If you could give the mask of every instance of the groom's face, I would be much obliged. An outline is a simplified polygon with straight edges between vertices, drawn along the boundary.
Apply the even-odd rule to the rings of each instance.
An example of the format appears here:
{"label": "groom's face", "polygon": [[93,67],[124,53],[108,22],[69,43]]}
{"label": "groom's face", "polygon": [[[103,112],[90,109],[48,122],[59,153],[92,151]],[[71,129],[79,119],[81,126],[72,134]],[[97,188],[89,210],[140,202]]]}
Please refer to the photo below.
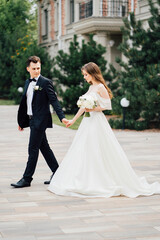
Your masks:
{"label": "groom's face", "polygon": [[30,77],[33,78],[35,78],[39,76],[41,71],[41,63],[39,62],[35,63],[31,62],[29,66],[28,65],[27,70],[30,74]]}

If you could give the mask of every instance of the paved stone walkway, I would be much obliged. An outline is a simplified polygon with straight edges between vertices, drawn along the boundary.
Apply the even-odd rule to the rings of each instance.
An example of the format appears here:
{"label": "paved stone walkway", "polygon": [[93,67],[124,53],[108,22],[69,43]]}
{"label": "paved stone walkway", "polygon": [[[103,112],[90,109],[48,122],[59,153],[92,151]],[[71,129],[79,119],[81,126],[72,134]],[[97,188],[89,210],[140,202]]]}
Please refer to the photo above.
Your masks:
{"label": "paved stone walkway", "polygon": [[[139,197],[135,199],[131,199],[124,197],[117,197],[106,199],[102,198],[96,199],[82,199],[71,197],[65,197],[57,196],[47,191],[47,187],[43,183],[44,180],[48,179],[51,173],[41,155],[40,155],[38,164],[31,187],[20,189],[13,189],[9,184],[16,181],[22,176],[27,159],[27,147],[28,143],[29,129],[25,129],[22,133],[17,130],[16,118],[17,106],[0,106],[0,240],[60,240],[58,239],[76,240],[160,240],[160,195],[156,195],[148,197]],[[160,133],[152,132],[121,131],[114,131],[114,132],[126,153],[134,169],[139,176],[145,176],[149,182],[160,181]],[[55,128],[47,130],[50,144],[56,155],[59,162],[62,160],[75,134],[75,131],[57,126],[53,126]]]}

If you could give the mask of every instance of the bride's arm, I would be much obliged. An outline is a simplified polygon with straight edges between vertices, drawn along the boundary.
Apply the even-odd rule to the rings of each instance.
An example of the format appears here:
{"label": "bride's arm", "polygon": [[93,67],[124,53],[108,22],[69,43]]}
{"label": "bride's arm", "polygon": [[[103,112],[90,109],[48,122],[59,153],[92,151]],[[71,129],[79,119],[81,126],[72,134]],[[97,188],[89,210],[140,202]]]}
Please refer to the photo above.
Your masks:
{"label": "bride's arm", "polygon": [[67,122],[66,127],[69,127],[74,124],[75,121],[84,113],[85,109],[84,108],[80,108],[72,120],[68,120],[68,124]]}
{"label": "bride's arm", "polygon": [[[74,124],[75,121],[84,113],[85,109],[81,108],[80,108],[72,120],[68,120],[68,124],[67,122],[66,127],[69,127]],[[92,86],[90,86],[88,90],[85,94],[89,93],[90,90]]]}
{"label": "bride's arm", "polygon": [[97,111],[98,112],[106,110],[108,108],[103,108],[99,106],[98,106],[93,109],[87,109],[86,107],[85,111],[88,112]]}

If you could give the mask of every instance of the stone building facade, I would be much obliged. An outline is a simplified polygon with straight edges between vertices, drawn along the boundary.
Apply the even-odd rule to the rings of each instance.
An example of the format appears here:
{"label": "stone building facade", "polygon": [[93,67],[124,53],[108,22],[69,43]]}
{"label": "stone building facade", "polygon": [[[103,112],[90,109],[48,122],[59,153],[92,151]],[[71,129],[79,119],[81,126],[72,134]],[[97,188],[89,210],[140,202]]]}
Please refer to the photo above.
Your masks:
{"label": "stone building facade", "polygon": [[123,18],[128,16],[129,12],[135,12],[138,20],[139,19],[143,20],[147,28],[146,20],[150,17],[149,11],[148,0],[38,0],[38,14],[39,36],[39,44],[42,46],[47,48],[50,55],[53,57],[57,55],[58,50],[62,49],[67,52],[68,50],[69,44],[75,33],[78,37],[78,41],[81,43],[82,39],[88,40],[88,33],[94,33],[94,39],[99,43],[106,47],[107,53],[106,51],[105,57],[108,63],[112,63],[118,68],[115,62],[115,57],[118,56],[122,57],[121,54],[117,48],[122,40],[122,34],[120,28],[123,24]]}

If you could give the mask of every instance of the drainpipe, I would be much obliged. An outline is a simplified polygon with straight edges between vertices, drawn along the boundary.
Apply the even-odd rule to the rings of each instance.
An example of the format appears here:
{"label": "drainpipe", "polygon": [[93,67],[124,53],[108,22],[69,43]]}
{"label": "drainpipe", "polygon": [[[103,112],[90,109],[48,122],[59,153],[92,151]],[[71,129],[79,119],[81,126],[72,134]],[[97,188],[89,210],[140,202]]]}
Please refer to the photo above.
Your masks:
{"label": "drainpipe", "polygon": [[134,0],[131,0],[131,12],[134,12]]}
{"label": "drainpipe", "polygon": [[61,50],[62,48],[61,35],[62,37],[62,11],[61,6],[62,8],[61,4],[62,6],[61,1],[62,0],[59,0],[59,26],[57,27],[59,27],[58,31],[59,29],[58,35],[57,39],[58,37],[58,49]]}

